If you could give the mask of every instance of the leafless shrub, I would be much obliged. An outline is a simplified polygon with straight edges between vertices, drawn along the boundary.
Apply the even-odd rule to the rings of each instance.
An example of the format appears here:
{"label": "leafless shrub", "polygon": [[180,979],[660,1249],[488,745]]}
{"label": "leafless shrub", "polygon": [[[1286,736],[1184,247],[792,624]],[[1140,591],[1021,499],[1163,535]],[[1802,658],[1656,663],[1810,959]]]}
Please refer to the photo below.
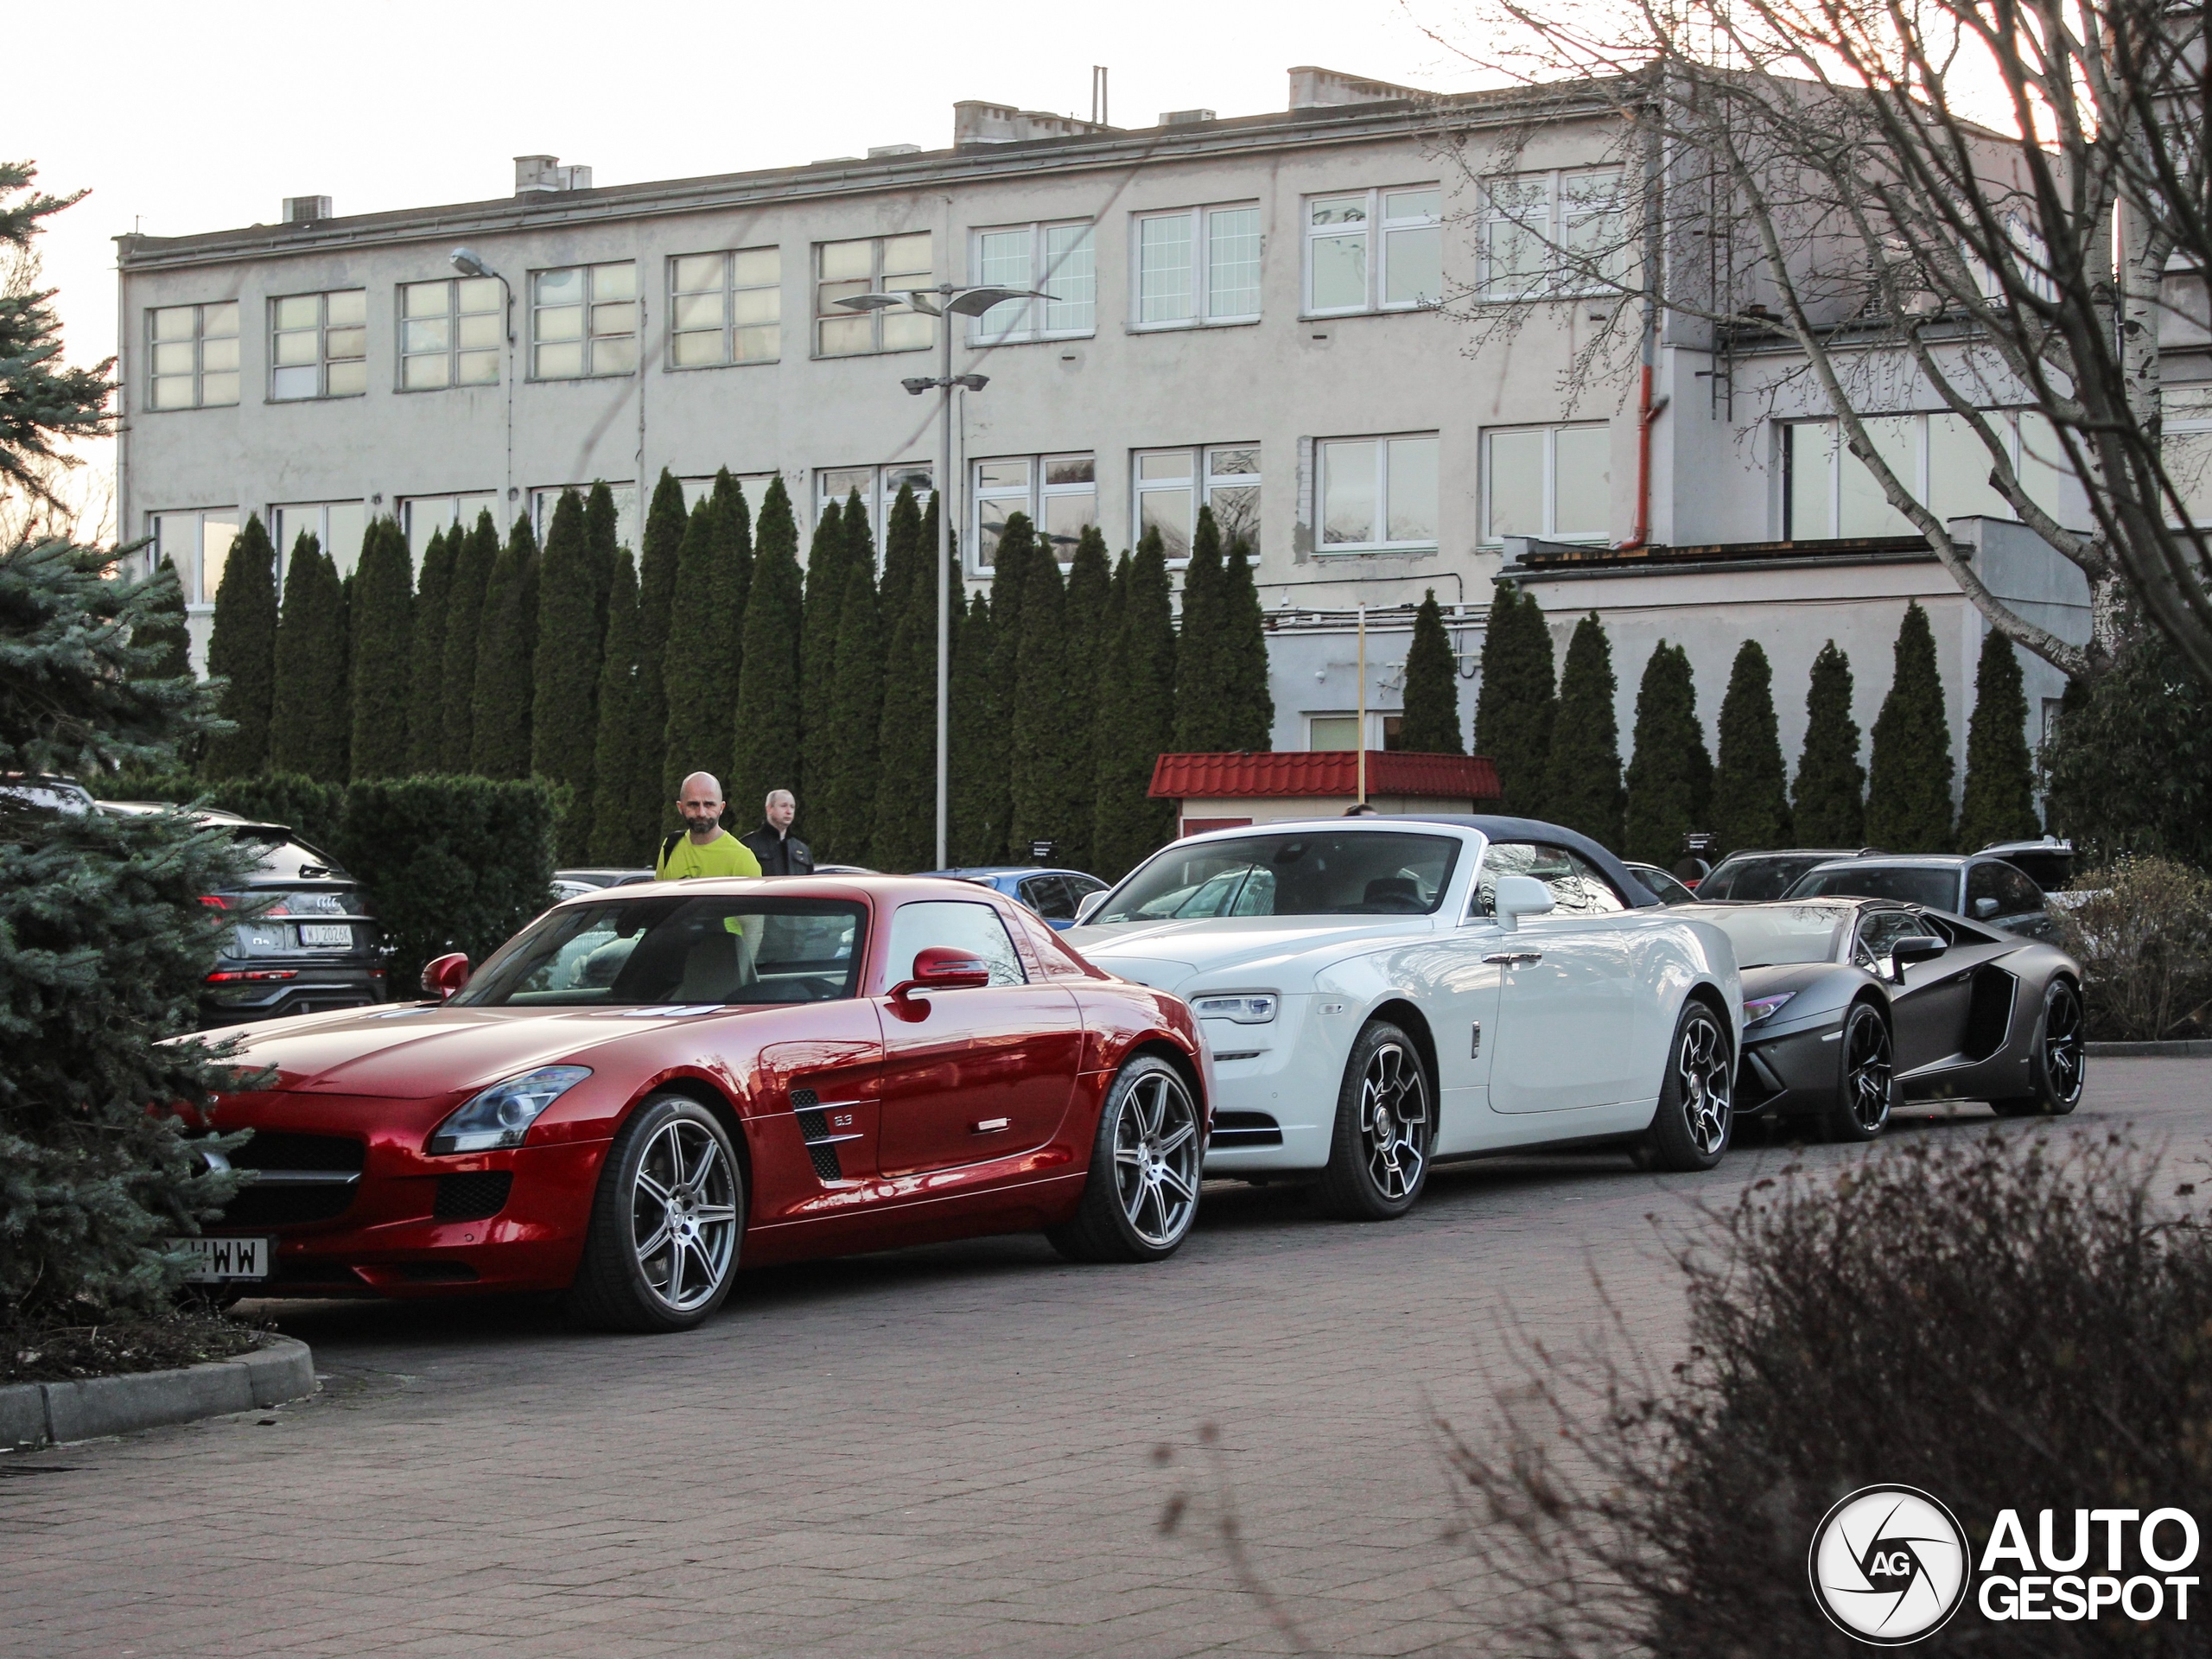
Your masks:
{"label": "leafless shrub", "polygon": [[2078,906],[2062,912],[2066,946],[2083,963],[2090,1030],[2098,1039],[2158,1040],[2198,1027],[2212,999],[2212,878],[2183,863],[2160,857],[2123,858],[2108,870],[2088,874],[2075,883],[2088,894]]}

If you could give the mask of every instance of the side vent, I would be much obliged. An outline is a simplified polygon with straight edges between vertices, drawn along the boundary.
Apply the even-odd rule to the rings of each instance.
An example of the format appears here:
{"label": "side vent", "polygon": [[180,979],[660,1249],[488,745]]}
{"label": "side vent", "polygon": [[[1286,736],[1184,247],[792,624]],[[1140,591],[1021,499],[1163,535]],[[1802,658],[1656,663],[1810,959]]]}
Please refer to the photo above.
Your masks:
{"label": "side vent", "polygon": [[826,1114],[819,1109],[819,1094],[810,1088],[791,1090],[790,1097],[802,1136],[806,1143],[810,1163],[818,1178],[826,1183],[843,1179],[840,1160],[830,1130]]}

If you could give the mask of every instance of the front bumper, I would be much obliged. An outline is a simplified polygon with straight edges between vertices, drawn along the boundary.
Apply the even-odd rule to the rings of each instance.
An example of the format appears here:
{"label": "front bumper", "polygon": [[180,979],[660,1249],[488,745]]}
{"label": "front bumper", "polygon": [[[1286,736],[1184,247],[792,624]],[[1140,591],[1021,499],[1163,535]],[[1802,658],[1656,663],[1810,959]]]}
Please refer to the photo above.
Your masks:
{"label": "front bumper", "polygon": [[1826,1110],[1834,1103],[1840,1081],[1841,1016],[1839,1012],[1808,1024],[1765,1033],[1756,1025],[1745,1032],[1742,1063],[1738,1069],[1735,1112],[1738,1117],[1795,1116]]}
{"label": "front bumper", "polygon": [[1203,1169],[1208,1177],[1230,1177],[1260,1173],[1319,1170],[1327,1163],[1344,1056],[1359,1022],[1351,1019],[1349,1035],[1334,1028],[1346,1022],[1344,1014],[1321,1015],[1313,994],[1283,995],[1275,1020],[1260,1027],[1216,1019],[1200,1020],[1214,1075],[1214,1126]]}

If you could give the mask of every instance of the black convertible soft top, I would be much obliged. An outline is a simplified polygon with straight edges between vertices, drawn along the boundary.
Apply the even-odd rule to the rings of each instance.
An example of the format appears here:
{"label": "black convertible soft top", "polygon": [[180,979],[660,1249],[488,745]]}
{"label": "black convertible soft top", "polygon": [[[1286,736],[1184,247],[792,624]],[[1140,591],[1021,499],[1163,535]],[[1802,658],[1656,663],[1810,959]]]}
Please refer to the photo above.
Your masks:
{"label": "black convertible soft top", "polygon": [[1588,836],[1567,828],[1543,821],[1507,816],[1439,814],[1374,814],[1367,822],[1426,823],[1474,829],[1491,841],[1529,841],[1563,846],[1580,855],[1603,872],[1633,907],[1653,907],[1662,904],[1611,852]]}

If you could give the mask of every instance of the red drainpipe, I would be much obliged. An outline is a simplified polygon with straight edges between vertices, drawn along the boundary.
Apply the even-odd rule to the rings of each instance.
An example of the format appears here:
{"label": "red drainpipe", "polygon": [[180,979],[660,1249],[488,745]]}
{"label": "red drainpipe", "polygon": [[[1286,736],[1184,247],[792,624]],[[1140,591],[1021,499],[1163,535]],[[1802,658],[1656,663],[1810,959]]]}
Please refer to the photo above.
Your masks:
{"label": "red drainpipe", "polygon": [[1649,539],[1651,495],[1651,432],[1656,419],[1667,406],[1668,398],[1653,399],[1654,368],[1650,357],[1650,336],[1647,329],[1644,362],[1641,365],[1637,418],[1638,460],[1635,524],[1630,539],[1616,546],[1615,552],[1643,551]]}

